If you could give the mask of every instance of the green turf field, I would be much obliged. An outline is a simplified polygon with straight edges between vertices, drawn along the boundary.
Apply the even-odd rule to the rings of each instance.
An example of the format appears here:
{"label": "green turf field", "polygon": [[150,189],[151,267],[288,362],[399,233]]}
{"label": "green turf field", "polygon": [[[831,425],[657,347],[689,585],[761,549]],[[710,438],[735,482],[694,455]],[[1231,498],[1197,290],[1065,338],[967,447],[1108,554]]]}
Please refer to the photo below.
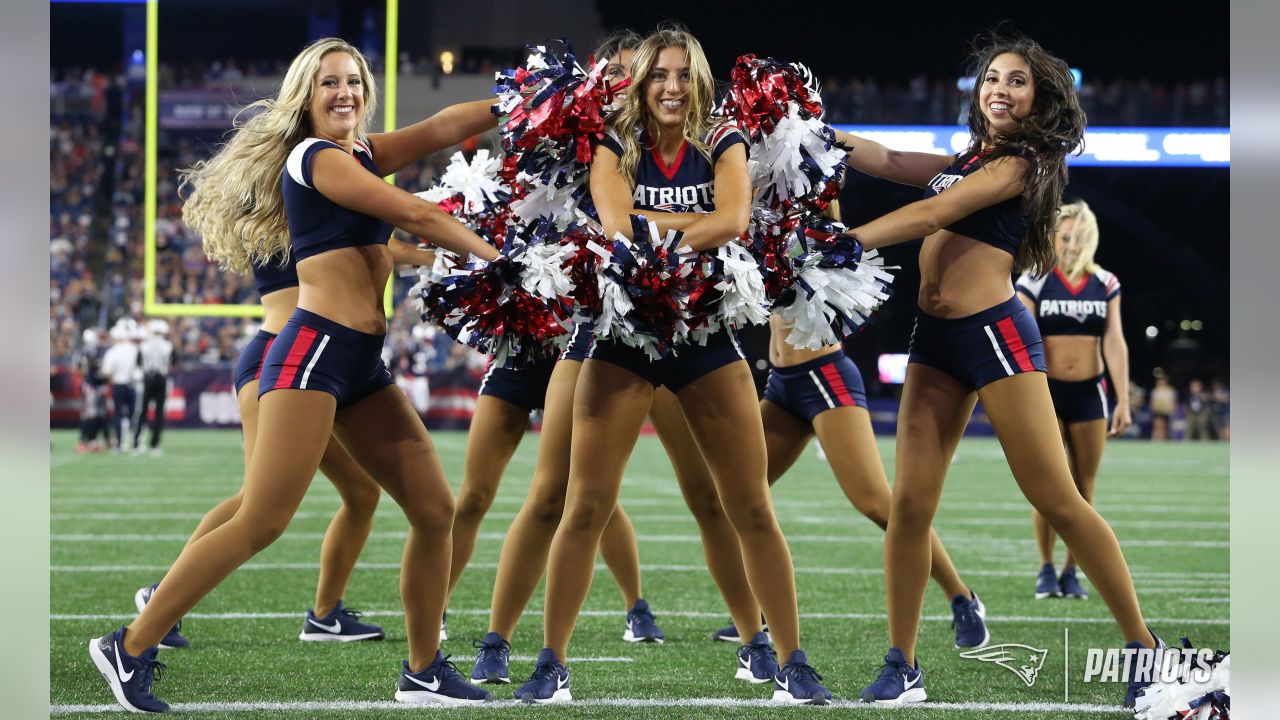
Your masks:
{"label": "green turf field", "polygon": [[[1033,688],[999,666],[958,658],[945,597],[931,584],[918,649],[931,703],[902,711],[851,704],[876,671],[887,646],[880,530],[849,507],[824,464],[808,451],[774,490],[778,513],[796,564],[804,648],[839,702],[829,709],[765,707],[770,689],[733,680],[734,647],[706,639],[728,617],[703,564],[696,526],[686,511],[659,442],[642,437],[627,472],[622,497],[638,532],[645,593],[668,639],[664,646],[623,643],[624,618],[618,591],[601,565],[570,650],[575,706],[515,708],[509,702],[447,712],[452,719],[536,712],[540,717],[758,718],[832,711],[849,717],[1024,718],[1126,717],[1118,708],[1123,686],[1080,683],[1086,648],[1118,646],[1122,641],[1097,593],[1087,601],[1032,599],[1037,560],[1028,510],[993,439],[965,439],[950,473],[936,527],[963,577],[985,600],[993,643],[1020,643],[1047,650],[1047,659]],[[160,653],[169,670],[156,695],[202,717],[376,717],[396,708],[391,701],[399,665],[406,652],[397,585],[405,522],[386,497],[345,600],[388,630],[385,643],[303,644],[296,639],[305,611],[312,602],[321,534],[337,504],[337,493],[319,476],[285,536],[232,576],[187,617],[184,630],[193,648]],[[239,433],[228,431],[174,431],[165,435],[166,456],[75,455],[73,432],[54,432],[51,456],[51,704],[56,715],[86,716],[117,707],[87,655],[86,642],[133,617],[133,591],[160,578],[205,510],[237,489],[242,471]],[[1168,642],[1187,634],[1200,646],[1224,648],[1229,642],[1228,447],[1224,444],[1155,444],[1128,441],[1109,444],[1098,480],[1097,503],[1124,546],[1147,618]],[[467,674],[475,653],[470,643],[486,631],[488,603],[502,536],[528,487],[538,438],[532,434],[520,448],[482,531],[475,557],[450,604],[448,652]],[[526,678],[541,642],[541,589],[513,639],[512,679]],[[435,439],[455,488],[461,476],[465,433],[436,433]],[[893,462],[893,439],[880,439],[885,464]],[[1069,696],[1064,699],[1064,669],[1071,671]],[[1071,654],[1063,660],[1067,630]],[[505,701],[508,685],[494,693]]]}

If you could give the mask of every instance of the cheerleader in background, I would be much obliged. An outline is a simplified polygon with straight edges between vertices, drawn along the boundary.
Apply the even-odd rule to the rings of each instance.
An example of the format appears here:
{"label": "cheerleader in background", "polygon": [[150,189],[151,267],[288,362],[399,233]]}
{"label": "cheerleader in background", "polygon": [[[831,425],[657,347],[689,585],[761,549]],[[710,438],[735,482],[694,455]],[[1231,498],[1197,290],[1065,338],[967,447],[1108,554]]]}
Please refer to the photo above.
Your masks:
{"label": "cheerleader in background", "polygon": [[[1084,201],[1062,205],[1054,235],[1057,262],[1052,272],[1038,278],[1025,272],[1016,283],[1017,295],[1036,317],[1044,343],[1049,389],[1075,485],[1084,499],[1092,504],[1096,477],[1106,439],[1122,434],[1131,423],[1128,374],[1128,349],[1123,334],[1120,315],[1120,284],[1115,275],[1101,268],[1093,259],[1098,245],[1098,219]],[[1061,576],[1056,575],[1052,557],[1057,534],[1041,514],[1033,509],[1033,521],[1041,566],[1035,589],[1035,598],[1061,597],[1087,599],[1089,595],[1077,576],[1075,557],[1068,548]],[[1116,390],[1117,403],[1113,413],[1109,413],[1103,358]]]}

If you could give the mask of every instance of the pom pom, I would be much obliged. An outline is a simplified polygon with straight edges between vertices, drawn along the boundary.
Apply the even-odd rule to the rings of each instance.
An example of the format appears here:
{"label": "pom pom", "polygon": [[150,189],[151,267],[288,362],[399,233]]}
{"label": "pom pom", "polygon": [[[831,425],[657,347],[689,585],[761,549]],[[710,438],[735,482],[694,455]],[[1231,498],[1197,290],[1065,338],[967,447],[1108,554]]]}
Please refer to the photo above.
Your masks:
{"label": "pom pom", "polygon": [[514,191],[501,177],[502,160],[491,158],[487,149],[479,149],[469,163],[461,151],[454,153],[444,173],[436,185],[415,195],[438,205],[442,210],[451,214],[474,232],[487,240],[496,247],[501,248],[513,217],[509,204]]}
{"label": "pom pom", "polygon": [[509,161],[503,165],[509,181],[521,183],[525,192],[513,204],[513,210],[523,222],[547,217],[563,230],[573,221],[576,209],[592,212],[586,180],[595,145],[604,137],[606,113],[616,94],[629,80],[612,86],[602,77],[606,61],[590,63],[590,70],[585,70],[577,64],[571,45],[562,38],[558,45],[532,46],[525,66],[506,70],[497,74],[495,114],[500,116],[499,126]]}
{"label": "pom pom", "polygon": [[569,318],[568,308],[559,297],[572,291],[572,285],[559,269],[570,252],[555,245],[538,244],[533,246],[513,237],[506,245],[500,257],[490,262],[475,260],[442,272],[437,268],[415,288],[421,298],[422,320],[434,322],[457,341],[493,355],[495,362],[505,366],[528,364],[548,355],[567,341]]}
{"label": "pom pom", "polygon": [[843,338],[860,330],[869,317],[891,294],[890,288],[893,278],[876,250],[865,251],[853,237],[829,231],[842,227],[838,223],[822,218],[813,218],[814,227],[805,228],[805,235],[813,249],[795,260],[794,298],[780,300],[775,312],[793,327],[785,340],[796,348],[815,349],[842,342]]}
{"label": "pom pom", "polygon": [[699,255],[695,261],[701,266],[689,277],[697,282],[691,289],[687,305],[689,318],[686,322],[690,329],[685,335],[697,344],[704,344],[709,336],[726,328],[738,329],[748,325],[763,324],[768,321],[770,303],[766,297],[763,279],[756,259],[743,247],[734,241]]}
{"label": "pom pom", "polygon": [[633,240],[620,233],[615,237],[608,260],[603,263],[599,277],[601,309],[596,324],[597,335],[641,349],[652,359],[659,359],[670,350],[676,339],[687,331],[685,316],[691,282],[687,278],[694,270],[693,265],[682,262],[676,250],[683,235],[677,231],[670,231],[665,238],[660,237],[657,226],[639,215],[632,215]]}
{"label": "pom pom", "polygon": [[718,112],[735,124],[747,137],[751,145],[748,164],[756,202],[775,209],[789,203],[815,200],[833,183],[838,186],[847,149],[836,141],[834,130],[822,121],[823,109],[819,86],[809,69],[800,63],[785,64],[773,59],[764,59],[748,54],[739,58],[731,75],[732,85]]}
{"label": "pom pom", "polygon": [[[1198,681],[1188,678],[1182,678],[1169,682],[1157,682],[1144,689],[1136,700],[1134,711],[1135,720],[1230,720],[1230,670],[1231,660],[1229,654],[1216,653],[1210,663],[1212,671],[1207,681]],[[1190,643],[1184,639],[1184,645],[1189,647]]]}

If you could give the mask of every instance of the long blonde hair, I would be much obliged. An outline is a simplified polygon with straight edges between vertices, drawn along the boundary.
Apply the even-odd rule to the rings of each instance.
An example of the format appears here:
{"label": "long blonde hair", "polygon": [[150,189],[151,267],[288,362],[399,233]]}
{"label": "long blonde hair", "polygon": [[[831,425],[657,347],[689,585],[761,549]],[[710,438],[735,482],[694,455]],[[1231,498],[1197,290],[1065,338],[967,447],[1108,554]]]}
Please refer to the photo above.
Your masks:
{"label": "long blonde hair", "polygon": [[624,150],[618,169],[633,188],[642,150],[639,138],[640,130],[648,130],[651,141],[656,142],[657,132],[650,116],[646,99],[647,86],[661,50],[668,48],[680,48],[686,51],[690,65],[689,108],[683,131],[683,139],[710,161],[710,150],[703,139],[717,120],[711,114],[713,103],[713,80],[709,64],[698,40],[680,25],[671,24],[662,26],[650,35],[636,48],[632,63],[632,92],[628,93],[622,108],[613,118],[612,125]]}
{"label": "long blonde hair", "polygon": [[1075,277],[1083,273],[1093,274],[1101,268],[1094,259],[1098,245],[1099,233],[1096,215],[1083,200],[1061,205],[1058,220],[1059,225],[1064,220],[1074,220],[1075,224],[1072,233],[1073,239],[1079,244],[1080,250],[1074,263],[1067,270],[1068,277]]}
{"label": "long blonde hair", "polygon": [[291,149],[313,132],[308,112],[322,58],[333,52],[345,52],[355,60],[360,72],[364,98],[364,116],[357,130],[358,139],[365,139],[376,109],[377,89],[367,62],[356,47],[338,38],[323,38],[312,43],[295,57],[284,78],[278,95],[249,104],[236,115],[232,137],[210,157],[180,171],[180,192],[184,193],[183,218],[188,227],[202,236],[205,253],[223,269],[244,273],[273,259],[286,263],[291,246],[281,186],[281,174]]}

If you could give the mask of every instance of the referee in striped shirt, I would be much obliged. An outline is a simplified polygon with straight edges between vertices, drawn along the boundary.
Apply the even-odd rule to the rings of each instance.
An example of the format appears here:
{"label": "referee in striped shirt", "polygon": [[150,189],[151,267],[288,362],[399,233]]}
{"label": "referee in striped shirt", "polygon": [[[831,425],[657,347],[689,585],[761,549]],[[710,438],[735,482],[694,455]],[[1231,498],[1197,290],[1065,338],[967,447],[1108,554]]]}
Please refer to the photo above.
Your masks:
{"label": "referee in striped shirt", "polygon": [[169,327],[165,320],[153,319],[148,324],[149,336],[139,345],[138,362],[143,372],[143,394],[139,409],[138,421],[135,425],[133,444],[135,453],[141,451],[139,443],[143,423],[147,422],[147,410],[154,403],[154,415],[151,421],[150,450],[153,455],[161,455],[160,440],[165,418],[165,402],[168,392],[169,377],[175,354],[174,346],[167,338]]}

